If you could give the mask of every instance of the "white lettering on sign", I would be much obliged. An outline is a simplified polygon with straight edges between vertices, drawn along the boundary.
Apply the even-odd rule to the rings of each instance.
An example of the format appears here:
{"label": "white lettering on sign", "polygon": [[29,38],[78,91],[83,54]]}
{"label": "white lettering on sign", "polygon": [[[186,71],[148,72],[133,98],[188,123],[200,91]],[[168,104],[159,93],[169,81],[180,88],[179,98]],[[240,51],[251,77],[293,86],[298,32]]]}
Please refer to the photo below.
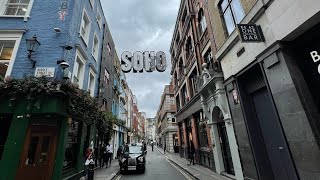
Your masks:
{"label": "white lettering on sign", "polygon": [[241,30],[243,34],[244,40],[259,40],[258,35],[257,37],[257,33],[254,26],[248,26],[248,28],[247,28],[243,26],[241,26]]}
{"label": "white lettering on sign", "polygon": [[41,76],[50,77],[54,77],[55,69],[56,68],[36,68],[35,73],[35,77],[43,77]]}
{"label": "white lettering on sign", "polygon": [[[312,60],[313,58],[314,63],[318,62],[320,59],[320,57],[317,51],[313,51],[311,52],[310,53]],[[318,72],[320,75],[320,63],[318,66]]]}

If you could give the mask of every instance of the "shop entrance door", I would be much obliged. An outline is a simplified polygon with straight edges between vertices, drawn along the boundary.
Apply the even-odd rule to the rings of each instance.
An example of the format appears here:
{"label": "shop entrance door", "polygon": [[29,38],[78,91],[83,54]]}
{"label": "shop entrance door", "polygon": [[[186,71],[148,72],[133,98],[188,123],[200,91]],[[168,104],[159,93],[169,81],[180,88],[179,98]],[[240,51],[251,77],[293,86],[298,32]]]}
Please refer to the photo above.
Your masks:
{"label": "shop entrance door", "polygon": [[53,167],[54,167],[54,162],[56,150],[57,139],[56,135],[57,131],[56,128],[49,127],[45,126],[30,126],[28,130],[22,154],[21,155],[19,168],[16,179],[18,180],[22,179],[43,180],[47,180],[51,179]]}
{"label": "shop entrance door", "polygon": [[225,123],[223,122],[221,122],[217,124],[218,126],[218,130],[220,141],[222,153],[224,164],[225,169],[226,173],[231,174],[235,174],[233,165],[231,153],[228,138]]}

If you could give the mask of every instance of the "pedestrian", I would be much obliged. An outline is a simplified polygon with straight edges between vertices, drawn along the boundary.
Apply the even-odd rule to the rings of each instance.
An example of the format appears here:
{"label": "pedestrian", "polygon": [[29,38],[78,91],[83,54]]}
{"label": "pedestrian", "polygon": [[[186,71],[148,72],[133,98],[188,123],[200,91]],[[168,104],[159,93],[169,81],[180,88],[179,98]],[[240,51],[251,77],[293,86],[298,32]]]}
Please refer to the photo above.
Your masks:
{"label": "pedestrian", "polygon": [[105,156],[106,152],[105,145],[104,144],[100,147],[99,154],[99,160],[100,168],[103,168],[104,164],[105,162],[106,164],[106,154]]}
{"label": "pedestrian", "polygon": [[153,152],[154,143],[152,140],[151,143],[152,150]]}
{"label": "pedestrian", "polygon": [[193,161],[193,165],[195,165],[194,157],[195,155],[195,149],[194,145],[192,141],[190,141],[190,152],[189,150],[190,154],[190,166]]}
{"label": "pedestrian", "polygon": [[109,142],[106,148],[107,158],[106,163],[108,168],[108,163],[110,168],[111,167],[111,163],[113,154],[113,148],[110,144]]}
{"label": "pedestrian", "polygon": [[166,151],[166,143],[164,143],[164,155]]}
{"label": "pedestrian", "polygon": [[88,177],[89,164],[93,162],[93,156],[92,158],[93,154],[93,149],[90,147],[88,147],[86,151],[85,158],[86,159],[85,162],[85,176]]}
{"label": "pedestrian", "polygon": [[117,151],[117,159],[120,159],[121,153],[122,153],[123,145],[120,145]]}

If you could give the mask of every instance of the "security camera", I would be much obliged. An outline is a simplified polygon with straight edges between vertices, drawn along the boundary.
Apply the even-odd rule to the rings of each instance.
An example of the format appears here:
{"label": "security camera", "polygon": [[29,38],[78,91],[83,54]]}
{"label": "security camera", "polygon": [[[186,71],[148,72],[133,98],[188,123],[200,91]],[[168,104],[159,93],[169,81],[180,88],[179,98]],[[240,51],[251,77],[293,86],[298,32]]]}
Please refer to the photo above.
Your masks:
{"label": "security camera", "polygon": [[66,62],[61,62],[60,65],[61,68],[65,69],[69,67],[70,65]]}
{"label": "security camera", "polygon": [[59,28],[54,28],[54,31],[57,33],[61,33],[61,29]]}

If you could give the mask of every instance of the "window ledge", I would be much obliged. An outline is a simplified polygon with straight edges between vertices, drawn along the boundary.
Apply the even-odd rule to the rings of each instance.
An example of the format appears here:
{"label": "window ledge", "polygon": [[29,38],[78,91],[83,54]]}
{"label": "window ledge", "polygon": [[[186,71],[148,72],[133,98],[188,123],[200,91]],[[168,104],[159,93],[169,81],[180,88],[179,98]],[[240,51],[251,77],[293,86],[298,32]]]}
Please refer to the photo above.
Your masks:
{"label": "window ledge", "polygon": [[13,18],[22,19],[22,17],[24,21],[29,21],[27,20],[31,17],[29,16],[22,16],[8,15],[0,15],[0,18]]}

